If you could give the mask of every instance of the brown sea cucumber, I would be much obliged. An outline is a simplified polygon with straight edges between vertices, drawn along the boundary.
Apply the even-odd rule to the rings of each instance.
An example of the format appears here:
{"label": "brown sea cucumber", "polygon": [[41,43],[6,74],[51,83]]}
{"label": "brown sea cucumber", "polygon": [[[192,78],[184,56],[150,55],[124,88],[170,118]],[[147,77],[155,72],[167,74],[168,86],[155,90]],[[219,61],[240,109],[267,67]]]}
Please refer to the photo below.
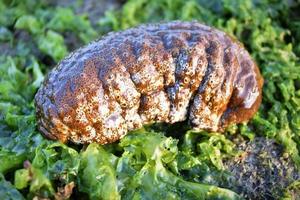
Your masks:
{"label": "brown sea cucumber", "polygon": [[196,22],[185,22],[175,21],[167,23],[143,25],[120,32],[112,33],[77,50],[59,63],[48,75],[35,97],[35,101],[38,125],[40,131],[49,138],[59,140],[64,142],[68,140],[77,143],[86,143],[97,142],[102,144],[114,142],[124,136],[128,131],[136,129],[145,124],[156,122],[172,123],[187,120],[194,129],[202,129],[212,131],[223,131],[229,124],[243,122],[249,120],[258,109],[261,102],[263,79],[257,66],[241,43],[230,37],[223,32]]}

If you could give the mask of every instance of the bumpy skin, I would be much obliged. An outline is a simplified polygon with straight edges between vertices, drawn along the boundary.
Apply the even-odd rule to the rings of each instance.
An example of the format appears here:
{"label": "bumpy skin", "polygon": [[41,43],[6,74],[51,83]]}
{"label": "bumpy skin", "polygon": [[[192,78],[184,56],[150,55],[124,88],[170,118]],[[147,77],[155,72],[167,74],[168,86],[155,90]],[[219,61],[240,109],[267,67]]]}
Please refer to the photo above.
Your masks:
{"label": "bumpy skin", "polygon": [[121,32],[111,33],[97,41],[75,51],[59,63],[49,74],[36,95],[35,100],[39,130],[49,138],[64,141],[69,140],[76,143],[84,143],[97,142],[102,144],[114,142],[124,136],[129,130],[133,130],[151,122],[162,122],[173,123],[186,120],[196,129],[203,129],[211,131],[223,131],[229,124],[243,122],[249,120],[257,110],[261,101],[263,79],[256,64],[241,44],[224,33],[213,28],[194,22],[174,22],[144,25]]}

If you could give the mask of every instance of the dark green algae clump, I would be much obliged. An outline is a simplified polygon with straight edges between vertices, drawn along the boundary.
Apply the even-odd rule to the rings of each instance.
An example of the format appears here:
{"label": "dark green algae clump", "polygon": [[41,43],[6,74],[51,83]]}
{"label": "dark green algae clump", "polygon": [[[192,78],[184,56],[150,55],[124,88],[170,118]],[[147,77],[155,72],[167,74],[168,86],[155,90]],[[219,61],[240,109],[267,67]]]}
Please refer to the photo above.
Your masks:
{"label": "dark green algae clump", "polygon": [[237,149],[241,152],[239,156],[233,158],[225,161],[225,165],[228,171],[233,175],[230,188],[247,199],[279,199],[285,191],[286,188],[295,181],[300,180],[300,174],[294,163],[288,155],[284,151],[283,146],[278,144],[272,139],[268,139],[261,137],[257,137],[251,141],[243,141],[237,144]]}

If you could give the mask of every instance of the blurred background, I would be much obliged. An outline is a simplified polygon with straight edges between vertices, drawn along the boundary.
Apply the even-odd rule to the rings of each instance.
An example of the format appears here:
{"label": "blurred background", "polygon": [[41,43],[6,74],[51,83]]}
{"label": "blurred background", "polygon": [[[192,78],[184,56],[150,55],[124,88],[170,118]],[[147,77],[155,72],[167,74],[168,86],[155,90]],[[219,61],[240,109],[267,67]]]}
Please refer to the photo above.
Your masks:
{"label": "blurred background", "polygon": [[[0,0],[0,23],[1,27],[0,32],[0,38],[2,55],[11,55],[20,54],[27,55],[31,53],[48,65],[52,65],[56,62],[61,59],[69,52],[93,40],[110,31],[116,31],[128,28],[143,23],[157,22],[175,20],[196,20],[208,25],[217,27],[236,37],[244,43],[250,51],[255,51],[255,56],[262,56],[256,54],[260,54],[262,49],[268,49],[268,43],[275,46],[281,44],[272,44],[277,39],[285,40],[281,42],[294,43],[294,52],[299,53],[300,49],[298,40],[299,36],[299,2],[294,0],[289,0],[283,1],[277,0],[212,0],[208,1],[204,0],[132,0],[127,1],[123,0],[42,0],[39,1],[31,0],[20,1],[16,0]],[[12,50],[16,47],[18,51]]]}

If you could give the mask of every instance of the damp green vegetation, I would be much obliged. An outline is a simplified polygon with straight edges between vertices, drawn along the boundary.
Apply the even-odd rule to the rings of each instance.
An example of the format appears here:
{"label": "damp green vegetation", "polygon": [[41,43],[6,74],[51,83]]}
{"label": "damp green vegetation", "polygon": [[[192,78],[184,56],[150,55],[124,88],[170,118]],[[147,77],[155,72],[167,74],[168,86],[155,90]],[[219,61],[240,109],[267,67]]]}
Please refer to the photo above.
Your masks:
{"label": "damp green vegetation", "polygon": [[[0,4],[0,199],[38,199],[42,198],[55,199],[237,199],[250,198],[246,191],[256,191],[246,184],[241,186],[241,182],[232,173],[236,171],[244,178],[251,174],[251,181],[260,175],[260,163],[269,174],[263,178],[284,182],[276,187],[277,193],[271,193],[273,186],[263,185],[271,189],[254,197],[264,199],[297,199],[300,195],[299,173],[293,177],[281,176],[287,174],[284,170],[300,168],[300,37],[300,2],[296,0],[286,1],[272,0],[138,0],[120,1],[118,6],[113,10],[107,9],[105,13],[91,19],[87,13],[78,13],[76,7],[83,6],[84,0],[62,5],[56,5],[60,1],[2,0]],[[170,20],[195,20],[221,29],[242,42],[256,61],[264,77],[263,101],[259,111],[249,123],[231,126],[225,134],[190,131],[184,123],[175,125],[155,124],[130,133],[119,142],[104,146],[93,144],[83,146],[71,144],[63,144],[45,139],[37,130],[33,100],[35,94],[46,74],[60,60],[73,50],[97,38],[110,31],[119,31],[143,23],[158,22]],[[273,155],[271,150],[266,150],[268,146],[258,148],[260,153],[256,152],[255,142],[258,137],[267,140],[276,141],[276,145],[282,147],[282,152]],[[259,156],[257,165],[247,163],[239,166],[242,170],[229,168],[231,160],[243,159],[253,149],[253,155]],[[241,143],[249,144],[251,148],[238,148]],[[282,171],[280,176],[284,181],[277,179],[278,171]],[[261,141],[259,145],[269,144]]]}

